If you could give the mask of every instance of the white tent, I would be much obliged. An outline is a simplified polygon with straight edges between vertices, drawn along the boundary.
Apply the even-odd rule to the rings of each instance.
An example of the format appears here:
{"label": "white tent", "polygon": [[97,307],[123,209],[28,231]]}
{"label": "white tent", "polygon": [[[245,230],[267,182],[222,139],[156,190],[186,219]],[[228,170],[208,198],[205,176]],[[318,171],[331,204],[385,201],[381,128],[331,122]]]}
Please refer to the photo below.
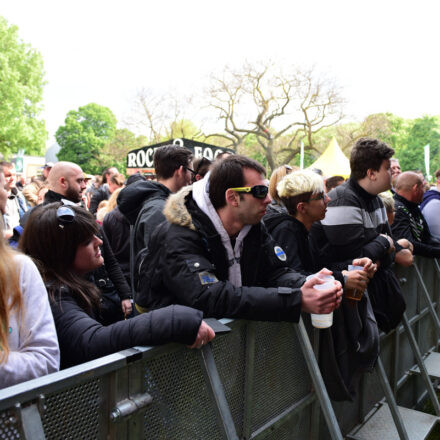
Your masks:
{"label": "white tent", "polygon": [[350,173],[350,165],[349,160],[342,151],[337,142],[335,137],[333,137],[325,151],[321,155],[308,169],[312,169],[315,168],[319,169],[323,172],[323,176],[327,178],[332,176],[339,175],[345,178],[349,177]]}

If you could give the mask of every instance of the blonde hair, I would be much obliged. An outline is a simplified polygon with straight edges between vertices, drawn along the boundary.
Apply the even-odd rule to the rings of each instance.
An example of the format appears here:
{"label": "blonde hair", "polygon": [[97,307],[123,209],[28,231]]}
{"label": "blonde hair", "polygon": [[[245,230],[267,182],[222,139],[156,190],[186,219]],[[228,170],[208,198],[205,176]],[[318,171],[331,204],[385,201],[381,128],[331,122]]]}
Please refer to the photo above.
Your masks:
{"label": "blonde hair", "polygon": [[386,191],[378,194],[382,201],[387,212],[393,212],[395,204],[394,203],[394,199],[391,192],[390,191]]}
{"label": "blonde hair", "polygon": [[[3,237],[0,237],[0,364],[7,361],[10,352],[8,343],[9,325],[9,318],[13,312],[19,315],[23,310],[23,302],[22,295],[19,284],[19,271],[13,256],[16,254],[6,243]],[[1,224],[0,231],[3,232],[3,226]]]}
{"label": "blonde hair", "polygon": [[287,175],[294,171],[300,169],[294,166],[292,167],[288,165],[282,165],[273,171],[270,179],[269,186],[269,192],[272,199],[279,203],[280,203],[280,199],[277,193],[277,186],[280,181]]}
{"label": "blonde hair", "polygon": [[106,205],[106,209],[108,213],[109,212],[116,208],[117,204],[117,199],[118,195],[122,189],[122,187],[117,189],[112,193],[112,194],[108,201],[108,204]]}
{"label": "blonde hair", "polygon": [[313,171],[305,170],[299,170],[293,172],[280,181],[276,187],[278,196],[280,199],[293,197],[305,193],[317,193],[324,192],[324,181],[322,177]]}

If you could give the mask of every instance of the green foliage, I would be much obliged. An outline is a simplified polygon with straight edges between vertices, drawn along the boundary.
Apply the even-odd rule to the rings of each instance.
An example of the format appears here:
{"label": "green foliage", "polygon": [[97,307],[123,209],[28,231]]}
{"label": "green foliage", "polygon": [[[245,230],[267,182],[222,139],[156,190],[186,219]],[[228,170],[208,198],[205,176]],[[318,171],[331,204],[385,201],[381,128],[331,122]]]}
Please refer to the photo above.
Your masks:
{"label": "green foliage", "polygon": [[86,173],[99,174],[105,166],[113,165],[114,159],[105,155],[104,150],[105,145],[113,139],[116,131],[116,118],[109,108],[93,103],[80,107],[77,111],[72,110],[67,115],[64,126],[60,126],[56,133],[56,139],[61,148],[57,156],[59,160],[70,161],[79,164]]}
{"label": "green foliage", "polygon": [[419,169],[425,172],[424,157],[424,145],[430,144],[430,173],[433,174],[440,166],[440,159],[439,155],[440,149],[440,122],[438,117],[428,116],[426,115],[421,118],[417,118],[410,123],[406,130],[406,138],[403,146],[396,148],[396,155],[399,159],[402,170],[414,170]]}
{"label": "green foliage", "polygon": [[8,156],[22,148],[27,154],[40,155],[45,151],[45,142],[47,138],[47,134],[44,121],[39,119],[42,108],[41,104],[44,81],[43,61],[39,52],[33,49],[19,38],[17,26],[9,26],[7,21],[0,16],[0,151],[4,156]]}
{"label": "green foliage", "polygon": [[106,164],[117,167],[120,172],[126,174],[126,157],[128,152],[132,150],[149,144],[146,136],[137,136],[126,128],[123,129],[116,129],[113,137],[110,141],[106,143],[102,151],[103,157],[107,157]]}

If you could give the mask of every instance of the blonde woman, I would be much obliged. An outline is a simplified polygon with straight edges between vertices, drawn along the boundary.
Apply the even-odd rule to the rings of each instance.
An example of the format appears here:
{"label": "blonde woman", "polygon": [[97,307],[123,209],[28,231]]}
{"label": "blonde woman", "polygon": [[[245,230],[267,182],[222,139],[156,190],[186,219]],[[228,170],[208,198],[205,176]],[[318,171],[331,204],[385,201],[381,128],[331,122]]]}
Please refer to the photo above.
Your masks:
{"label": "blonde woman", "polygon": [[[0,238],[0,385],[0,389],[9,386],[59,370],[59,348],[53,319],[49,304],[46,290],[39,273],[33,262],[27,257],[14,251],[7,246],[4,240]],[[5,181],[3,172],[0,168],[0,211],[4,213],[8,193],[4,190]]]}

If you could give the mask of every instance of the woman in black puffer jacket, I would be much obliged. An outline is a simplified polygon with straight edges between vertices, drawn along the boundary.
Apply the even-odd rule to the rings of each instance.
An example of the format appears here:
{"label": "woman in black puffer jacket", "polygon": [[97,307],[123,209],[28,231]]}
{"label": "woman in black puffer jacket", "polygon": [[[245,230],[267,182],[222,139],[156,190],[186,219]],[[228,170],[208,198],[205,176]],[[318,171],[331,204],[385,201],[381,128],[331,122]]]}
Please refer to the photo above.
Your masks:
{"label": "woman in black puffer jacket", "polygon": [[202,319],[202,312],[187,307],[175,305],[137,316],[129,320],[120,321],[104,326],[100,314],[100,294],[98,288],[87,279],[88,274],[104,263],[99,247],[103,242],[97,237],[98,227],[92,215],[82,208],[74,206],[66,206],[61,203],[54,203],[49,205],[36,207],[31,214],[20,242],[21,249],[35,260],[46,284],[57,331],[61,354],[61,369],[72,366],[137,345],[154,345],[177,341],[197,348],[206,343],[214,337],[214,332]]}

